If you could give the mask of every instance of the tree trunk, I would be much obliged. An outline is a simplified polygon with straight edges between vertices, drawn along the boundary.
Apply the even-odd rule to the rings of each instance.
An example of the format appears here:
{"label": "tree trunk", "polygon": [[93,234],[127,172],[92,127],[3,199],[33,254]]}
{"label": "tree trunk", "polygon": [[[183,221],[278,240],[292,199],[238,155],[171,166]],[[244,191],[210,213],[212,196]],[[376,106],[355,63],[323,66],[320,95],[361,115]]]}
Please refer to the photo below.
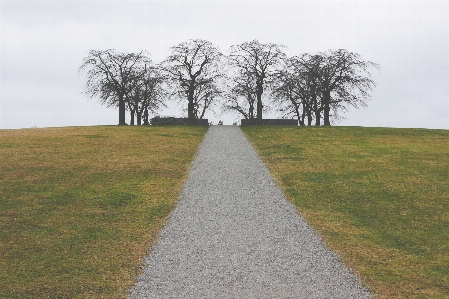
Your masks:
{"label": "tree trunk", "polygon": [[262,115],[263,107],[261,98],[261,94],[258,94],[257,97],[257,119],[259,124],[263,123],[262,122]]}
{"label": "tree trunk", "polygon": [[195,120],[194,107],[193,99],[189,99],[188,108],[188,123],[190,124],[194,124]]}
{"label": "tree trunk", "polygon": [[309,111],[307,114],[308,126],[311,126],[312,124],[313,119],[312,117],[312,113]]}
{"label": "tree trunk", "polygon": [[142,113],[143,112],[139,111],[137,113],[137,125],[139,125],[139,127],[142,123]]}
{"label": "tree trunk", "polygon": [[195,120],[194,101],[194,87],[195,81],[192,80],[190,86],[189,85],[188,100],[188,123],[192,125],[193,124],[195,124]]}
{"label": "tree trunk", "polygon": [[330,92],[326,91],[324,95],[324,125],[326,126],[330,126]]}
{"label": "tree trunk", "polygon": [[302,118],[300,124],[301,126],[305,126],[306,109],[304,106],[303,106],[302,113]]}
{"label": "tree trunk", "polygon": [[144,125],[149,125],[149,115],[148,110],[149,109],[145,108],[144,113],[144,118],[143,116],[144,121]]}
{"label": "tree trunk", "polygon": [[251,103],[249,109],[249,119],[253,119],[254,117],[254,107]]}
{"label": "tree trunk", "polygon": [[300,126],[304,126],[304,109],[302,109],[302,113],[300,113],[300,110],[301,104],[297,104],[291,97],[290,99],[291,103],[293,104],[295,109],[295,113],[296,115]]}
{"label": "tree trunk", "polygon": [[257,88],[256,92],[257,100],[257,120],[258,124],[261,124],[262,122],[262,116],[263,106],[262,101],[263,87],[263,83],[264,82],[260,81],[256,83]]}
{"label": "tree trunk", "polygon": [[203,107],[202,112],[199,118],[199,119],[203,119],[203,118],[205,114],[205,112],[207,108],[206,103],[205,103]]}
{"label": "tree trunk", "polygon": [[315,126],[320,126],[321,113],[318,109],[315,113]]}
{"label": "tree trunk", "polygon": [[131,109],[130,114],[130,118],[131,116],[130,121],[130,125],[134,125],[135,109]]}
{"label": "tree trunk", "polygon": [[126,125],[125,119],[125,115],[126,111],[125,103],[123,95],[119,95],[119,125]]}
{"label": "tree trunk", "polygon": [[313,110],[315,111],[315,115],[317,113],[318,109],[316,99],[315,99],[313,103],[313,108],[311,107],[307,110],[308,124],[308,126],[311,126],[312,124],[313,119],[312,114]]}

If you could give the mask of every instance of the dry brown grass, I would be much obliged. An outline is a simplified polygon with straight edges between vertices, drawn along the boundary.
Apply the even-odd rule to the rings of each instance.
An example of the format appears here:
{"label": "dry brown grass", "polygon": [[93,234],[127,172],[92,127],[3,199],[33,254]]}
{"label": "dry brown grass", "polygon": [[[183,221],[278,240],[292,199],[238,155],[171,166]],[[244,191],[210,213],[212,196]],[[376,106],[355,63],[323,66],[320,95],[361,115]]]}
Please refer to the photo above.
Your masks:
{"label": "dry brown grass", "polygon": [[438,130],[369,128],[322,127],[318,128],[242,127],[288,198],[298,207],[298,211],[318,230],[328,246],[338,253],[346,264],[358,273],[369,288],[380,298],[449,298],[449,131]]}
{"label": "dry brown grass", "polygon": [[167,217],[174,207],[188,172],[188,168],[207,129],[199,127],[73,127],[64,128],[0,130],[0,298],[124,298],[142,264],[142,259],[156,239]]}

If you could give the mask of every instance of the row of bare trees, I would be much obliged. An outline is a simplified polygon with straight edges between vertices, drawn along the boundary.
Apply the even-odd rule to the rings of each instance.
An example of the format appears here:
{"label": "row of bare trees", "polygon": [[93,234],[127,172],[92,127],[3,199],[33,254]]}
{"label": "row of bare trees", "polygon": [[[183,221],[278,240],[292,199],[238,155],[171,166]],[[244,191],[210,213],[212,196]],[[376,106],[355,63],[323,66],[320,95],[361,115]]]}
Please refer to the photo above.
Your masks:
{"label": "row of bare trees", "polygon": [[336,50],[314,55],[306,54],[285,59],[285,67],[274,75],[272,83],[272,90],[274,101],[281,107],[277,110],[284,112],[284,116],[295,116],[301,125],[311,125],[314,119],[316,125],[320,125],[322,116],[325,125],[330,125],[331,112],[334,119],[339,120],[341,112],[345,111],[350,106],[357,108],[367,106],[367,102],[370,98],[369,92],[375,84],[368,69],[372,67],[379,69],[379,65],[371,62],[362,61],[359,55],[345,50]]}
{"label": "row of bare trees", "polygon": [[163,100],[166,95],[166,89],[163,87],[164,79],[159,69],[153,65],[151,60],[145,52],[135,53],[117,53],[113,50],[99,51],[91,50],[79,69],[80,72],[85,71],[87,75],[86,90],[85,94],[91,97],[98,97],[102,103],[110,107],[119,107],[119,125],[125,124],[125,118],[126,108],[131,112],[131,124],[134,124],[135,115],[137,114],[137,124],[148,124],[149,112],[154,112],[165,106]]}
{"label": "row of bare trees", "polygon": [[301,125],[321,124],[330,125],[331,118],[337,120],[343,112],[351,106],[356,107],[365,106],[370,98],[369,92],[375,84],[368,70],[370,67],[379,68],[378,64],[361,60],[360,55],[343,50],[328,51],[324,53],[287,57],[284,46],[275,44],[263,44],[256,40],[231,46],[228,57],[209,41],[201,40],[191,40],[171,48],[171,54],[159,65],[153,64],[147,52],[133,53],[117,53],[113,50],[99,51],[91,50],[78,71],[87,73],[86,94],[90,97],[98,97],[103,104],[119,108],[119,124],[125,124],[125,110],[130,111],[132,125],[137,115],[137,124],[148,124],[149,113],[155,113],[165,106],[166,98],[175,99],[183,103],[187,102],[187,113],[189,122],[194,123],[196,119],[202,119],[207,111],[219,106],[223,112],[230,112],[238,114],[245,118],[262,120],[263,113],[273,105],[285,117],[296,117]]}

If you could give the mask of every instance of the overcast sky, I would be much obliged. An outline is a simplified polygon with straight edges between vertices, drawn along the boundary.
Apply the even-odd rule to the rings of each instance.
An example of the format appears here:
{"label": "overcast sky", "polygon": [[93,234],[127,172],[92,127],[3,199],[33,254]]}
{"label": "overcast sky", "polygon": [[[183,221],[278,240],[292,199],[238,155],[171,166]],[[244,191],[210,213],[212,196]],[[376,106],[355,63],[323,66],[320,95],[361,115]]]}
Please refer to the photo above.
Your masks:
{"label": "overcast sky", "polygon": [[[0,129],[35,127],[113,125],[118,123],[118,111],[101,105],[96,99],[89,99],[83,94],[86,77],[78,74],[78,69],[89,50],[115,49],[120,52],[135,52],[146,49],[156,64],[168,57],[170,47],[190,39],[204,39],[210,41],[227,54],[230,46],[257,39],[262,43],[275,43],[287,46],[289,55],[312,54],[330,49],[345,49],[359,54],[364,59],[381,65],[380,72],[373,70],[373,79],[379,85],[374,89],[368,108],[350,110],[338,125],[389,127],[412,127],[449,129],[449,1],[210,1],[0,1]],[[183,116],[182,108],[174,103],[167,110],[161,111],[160,115]],[[215,116],[210,113],[206,116],[216,124],[220,118],[227,124],[232,124],[236,117],[232,115]]]}

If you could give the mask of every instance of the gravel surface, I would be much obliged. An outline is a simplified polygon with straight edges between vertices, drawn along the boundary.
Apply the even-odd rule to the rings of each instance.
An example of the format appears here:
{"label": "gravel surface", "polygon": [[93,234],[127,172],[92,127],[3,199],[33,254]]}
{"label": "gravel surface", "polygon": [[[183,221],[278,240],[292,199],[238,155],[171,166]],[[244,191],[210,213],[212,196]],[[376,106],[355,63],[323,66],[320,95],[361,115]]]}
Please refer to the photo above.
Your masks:
{"label": "gravel surface", "polygon": [[313,229],[298,214],[295,207],[286,200],[255,151],[237,126],[211,126],[190,169],[190,174],[176,207],[158,242],[147,257],[144,271],[131,291],[131,298],[371,298],[371,294],[363,288],[360,282],[339,260],[337,255],[326,248]]}

